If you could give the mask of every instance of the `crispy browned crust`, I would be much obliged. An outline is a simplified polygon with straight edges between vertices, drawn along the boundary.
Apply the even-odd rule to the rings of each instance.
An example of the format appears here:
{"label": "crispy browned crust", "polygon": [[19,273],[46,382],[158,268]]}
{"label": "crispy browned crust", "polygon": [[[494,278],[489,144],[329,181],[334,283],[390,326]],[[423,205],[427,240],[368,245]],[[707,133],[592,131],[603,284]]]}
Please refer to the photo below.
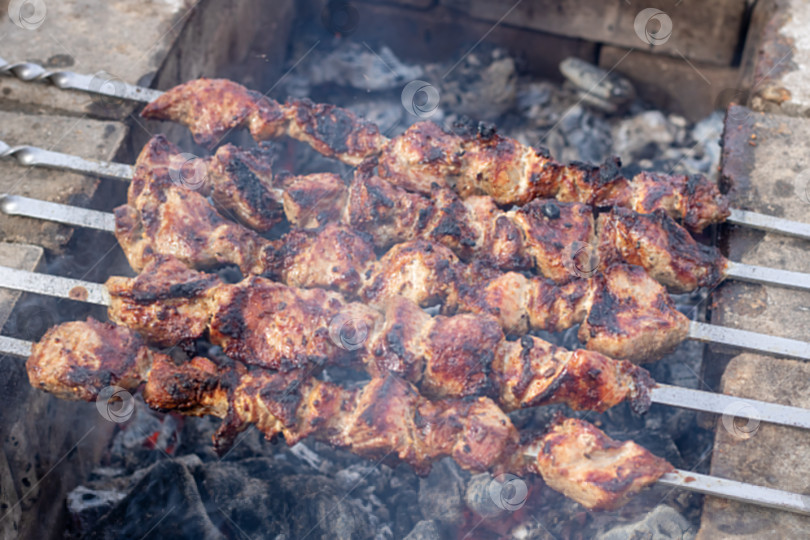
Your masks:
{"label": "crispy browned crust", "polygon": [[309,144],[324,155],[337,158],[351,165],[357,165],[365,159],[378,153],[387,140],[375,125],[358,118],[348,110],[325,104],[316,104],[308,100],[293,100],[283,105],[233,82],[222,79],[197,79],[171,89],[145,107],[140,115],[146,118],[175,121],[188,127],[197,143],[210,148],[214,147],[233,129],[248,128],[255,139],[261,141],[286,135]]}
{"label": "crispy browned crust", "polygon": [[650,405],[649,391],[654,384],[647,371],[626,361],[617,361],[592,351],[578,350],[572,352],[532,336],[525,336],[518,341],[501,343],[495,355],[492,372],[500,393],[499,402],[508,410],[554,404],[565,404],[575,410],[604,411],[626,400],[630,400],[639,412],[645,411]]}
{"label": "crispy browned crust", "polygon": [[108,313],[112,322],[134,329],[146,339],[159,346],[171,346],[203,335],[210,323],[210,293],[223,282],[215,275],[191,270],[177,259],[168,257],[154,259],[136,278],[110,277],[105,285],[110,294],[111,301]]}
{"label": "crispy browned crust", "polygon": [[201,192],[187,188],[173,178],[168,166],[170,156],[179,153],[177,148],[161,136],[153,138],[144,148],[136,163],[135,172],[129,188],[127,206],[116,209],[116,236],[131,265],[136,271],[141,269],[158,254],[171,255],[196,268],[207,268],[234,263],[245,273],[261,271],[261,246],[267,242],[254,232],[225,218],[209,203]]}
{"label": "crispy browned crust", "polygon": [[284,220],[284,214],[281,190],[274,185],[274,177],[269,156],[266,151],[259,149],[246,151],[229,144],[219,148],[213,157],[205,159],[206,175],[202,188],[213,200],[222,213],[259,232],[267,232]]}
{"label": "crispy browned crust", "polygon": [[626,191],[615,193],[603,193],[599,202],[599,206],[623,206],[644,214],[648,214],[661,209],[675,219],[682,219],[685,226],[691,230],[699,232],[710,224],[722,222],[730,215],[728,199],[721,194],[717,186],[711,183],[702,175],[665,174],[648,172],[641,172],[628,183]]}
{"label": "crispy browned crust", "polygon": [[721,222],[729,216],[728,201],[704,175],[668,175],[643,172],[630,181],[619,174],[619,160],[613,157],[600,167],[583,163],[561,164],[551,159],[545,149],[536,150],[497,133],[492,126],[470,124],[459,126],[458,133],[450,133],[430,122],[417,123],[390,141],[380,134],[377,126],[361,120],[345,109],[325,104],[315,104],[308,100],[296,100],[283,105],[228,80],[198,79],[175,87],[144,108],[143,117],[179,122],[187,126],[198,143],[212,148],[232,129],[247,127],[257,141],[285,135],[307,143],[323,154],[354,165],[379,154],[379,174],[393,184],[412,191],[430,193],[435,187],[454,188],[461,196],[488,195],[501,205],[525,204],[536,198],[556,198],[562,202],[580,202],[604,207],[618,205],[648,214],[659,208],[698,232],[709,224]]}
{"label": "crispy browned crust", "polygon": [[603,265],[618,260],[645,268],[651,276],[674,292],[687,292],[699,287],[713,287],[724,278],[727,262],[716,248],[698,243],[664,211],[660,209],[651,214],[642,214],[622,208],[614,208],[610,212],[600,215],[598,222],[599,253]]}
{"label": "crispy browned crust", "polygon": [[347,186],[339,176],[331,173],[321,173],[304,176],[296,177],[284,191],[283,198],[284,211],[290,223],[302,229],[313,229],[323,226],[328,223],[340,221],[348,194]]}
{"label": "crispy browned crust", "polygon": [[627,502],[631,497],[660,478],[664,474],[673,470],[672,465],[631,441],[621,442],[611,439],[603,432],[594,426],[580,420],[558,418],[541,439],[531,445],[539,450],[536,461],[530,465],[530,470],[539,473],[548,485],[590,509],[615,509]]}
{"label": "crispy browned crust", "polygon": [[580,340],[587,343],[588,348],[599,351],[615,358],[622,358],[644,363],[654,361],[670,352],[688,336],[689,319],[678,311],[669,294],[640,267],[623,265],[611,265],[595,275],[592,300],[590,309],[579,330]]}
{"label": "crispy browned crust", "polygon": [[573,255],[572,248],[576,243],[595,244],[595,231],[592,208],[582,203],[560,203],[555,200],[537,199],[515,211],[514,218],[524,234],[525,250],[540,273],[558,283],[565,283],[576,277],[576,273],[571,271],[569,262]]}
{"label": "crispy browned crust", "polygon": [[[187,269],[177,260],[156,261],[136,278],[111,278],[108,284],[111,297],[110,319],[126,325],[164,347],[205,334],[229,356],[246,364],[275,370],[313,372],[325,364],[360,363],[374,376],[394,374],[418,384],[425,395],[432,397],[456,397],[500,394],[501,404],[507,409],[561,402],[576,408],[604,410],[626,399],[648,404],[646,372],[623,361],[613,361],[595,352],[560,350],[539,339],[524,337],[522,353],[514,342],[506,342],[499,320],[488,314],[462,314],[431,317],[416,304],[396,294],[386,299],[378,310],[363,304],[347,302],[340,294],[319,289],[294,288],[254,276],[232,285],[224,284],[213,276]],[[658,325],[629,332],[628,340],[665,339],[667,332],[679,332],[682,327]],[[611,278],[619,282],[635,277],[635,269],[618,267]],[[598,281],[582,282],[577,287],[598,285]],[[614,337],[615,342],[623,344],[624,335]]]}
{"label": "crispy browned crust", "polygon": [[[51,329],[37,345],[27,364],[31,383],[67,399],[94,399],[103,385],[118,384],[132,391],[144,382],[144,398],[152,408],[189,415],[214,415],[225,419],[215,436],[215,446],[221,454],[229,448],[236,434],[252,424],[271,440],[282,434],[289,445],[310,436],[361,456],[390,463],[400,461],[410,464],[418,474],[427,474],[433,462],[449,455],[464,469],[469,471],[500,470],[540,473],[549,485],[589,508],[615,508],[673,467],[631,442],[619,443],[583,420],[557,419],[545,434],[520,446],[517,431],[503,411],[488,398],[427,400],[412,385],[393,375],[376,376],[360,389],[352,390],[312,378],[300,371],[279,372],[262,369],[248,370],[236,362],[220,366],[200,356],[182,364],[146,347],[131,330],[91,320],[67,323]],[[581,370],[597,370],[592,361],[582,361]],[[537,459],[527,461],[526,453],[539,450]]]}
{"label": "crispy browned crust", "polygon": [[197,143],[208,148],[215,146],[233,129],[248,127],[259,135],[261,140],[282,134],[286,120],[280,105],[274,101],[233,82],[222,79],[211,79],[201,78],[172,88],[145,107],[141,113],[144,118],[176,121],[188,127]]}
{"label": "crispy browned crust", "polygon": [[103,388],[114,385],[129,389],[137,388],[145,376],[156,353],[144,347],[143,341],[129,330],[89,318],[85,321],[69,322],[50,328],[40,340],[32,346],[32,352],[26,363],[29,381],[32,386],[44,390],[64,399],[94,400]]}

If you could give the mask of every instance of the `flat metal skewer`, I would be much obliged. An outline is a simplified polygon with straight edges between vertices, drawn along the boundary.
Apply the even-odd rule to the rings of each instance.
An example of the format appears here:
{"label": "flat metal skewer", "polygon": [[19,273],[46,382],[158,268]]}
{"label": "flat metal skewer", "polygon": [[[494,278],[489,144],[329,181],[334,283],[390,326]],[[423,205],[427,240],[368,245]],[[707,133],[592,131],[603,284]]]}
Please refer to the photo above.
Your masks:
{"label": "flat metal skewer", "polygon": [[157,99],[164,92],[148,88],[129,84],[109,74],[101,73],[94,75],[82,74],[66,70],[51,70],[33,62],[9,62],[0,57],[0,74],[6,74],[11,75],[25,82],[41,82],[50,83],[61,89],[72,89],[119,99],[147,103]]}
{"label": "flat metal skewer", "polygon": [[[678,469],[674,471],[663,475],[657,482],[663,485],[687,490],[712,496],[804,515],[810,515],[810,496],[752,484]],[[537,448],[529,447],[523,455],[536,460],[539,451]]]}
{"label": "flat metal skewer", "polygon": [[[741,349],[777,356],[806,360],[810,360],[810,343],[806,342],[702,323],[693,321],[690,325],[688,338],[702,342],[731,346]],[[109,232],[114,232],[115,226],[112,214],[105,213],[57,203],[52,203],[20,196],[0,195],[0,211],[13,215],[32,217],[73,225],[79,225]],[[798,274],[800,278],[810,283],[810,275]]]}
{"label": "flat metal skewer", "polygon": [[[38,64],[29,62],[18,62],[12,63],[0,58],[0,74],[10,75],[26,82],[49,82],[62,89],[72,89],[115,98],[145,103],[149,103],[161,96],[165,92],[157,90],[129,84],[116,78],[101,74],[92,76],[65,70],[49,70]],[[731,209],[731,214],[726,220],[727,222],[752,228],[810,240],[810,224],[788,220],[744,210]]]}
{"label": "flat metal skewer", "polygon": [[[773,489],[707,475],[699,474],[677,469],[673,472],[665,474],[658,480],[660,484],[688,490],[708,495],[735,500],[766,507],[798,513],[810,515],[810,497],[781,490]],[[6,336],[0,336],[0,354],[26,358],[31,354],[32,342]],[[529,457],[536,458],[538,453],[535,449],[524,454]]]}
{"label": "flat metal skewer", "polygon": [[[75,226],[80,226],[114,232],[114,219],[112,215],[97,211],[20,196],[4,194],[0,194],[0,211],[10,215],[16,215],[49,220]],[[728,261],[726,269],[726,277],[737,280],[760,284],[766,284],[795,289],[810,291],[810,274],[769,268]],[[124,175],[115,177],[123,179]]]}
{"label": "flat metal skewer", "polygon": [[810,223],[804,223],[739,209],[731,209],[731,213],[726,222],[766,231],[804,239],[810,239]]}
{"label": "flat metal skewer", "polygon": [[[659,384],[651,391],[651,398],[653,402],[695,410],[720,414],[729,414],[733,416],[806,429],[810,429],[810,409],[804,409],[703,391]],[[110,305],[110,297],[104,285],[85,281],[0,266],[0,287],[32,293],[71,299],[106,306]]]}

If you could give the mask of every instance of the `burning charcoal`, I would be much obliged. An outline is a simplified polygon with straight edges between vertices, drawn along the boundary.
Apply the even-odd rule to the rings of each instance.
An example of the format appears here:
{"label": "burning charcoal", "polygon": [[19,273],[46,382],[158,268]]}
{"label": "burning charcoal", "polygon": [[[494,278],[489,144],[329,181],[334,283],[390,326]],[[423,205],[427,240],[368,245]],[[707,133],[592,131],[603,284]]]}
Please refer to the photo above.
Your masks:
{"label": "burning charcoal", "polygon": [[414,527],[421,518],[421,511],[418,504],[418,497],[416,491],[408,487],[397,492],[391,497],[390,506],[393,510],[393,532],[395,538],[404,538]]}
{"label": "burning charcoal", "polygon": [[423,72],[421,67],[407,65],[401,62],[387,46],[372,49],[358,43],[345,41],[335,49],[325,54],[317,52],[312,53],[304,65],[298,69],[307,76],[312,85],[331,83],[343,86],[348,86],[362,90],[378,91],[398,88],[410,81],[421,77]]}
{"label": "burning charcoal", "polygon": [[440,528],[437,522],[433,520],[423,520],[418,522],[411,532],[406,537],[405,535],[404,540],[441,540],[442,537]]}
{"label": "burning charcoal", "polygon": [[607,112],[615,112],[623,105],[635,99],[635,90],[629,81],[615,73],[610,73],[594,65],[577,58],[570,57],[560,62],[560,70],[565,77],[581,90],[581,95],[585,101]]}
{"label": "burning charcoal", "polygon": [[[627,162],[644,157],[652,157],[658,155],[660,151],[673,143],[676,127],[670,124],[665,116],[659,111],[646,111],[622,121],[613,128],[613,151]],[[647,146],[653,142],[653,147]]]}
{"label": "burning charcoal", "polygon": [[695,538],[696,527],[692,526],[685,518],[670,506],[662,504],[658,506],[640,521],[612,529],[598,536],[596,540],[625,540],[629,538],[653,538],[663,540],[691,540]]}
{"label": "burning charcoal", "polygon": [[98,522],[84,538],[90,539],[127,538],[141,538],[147,535],[157,538],[195,538],[201,540],[225,538],[210,520],[203,505],[194,479],[185,466],[173,460],[166,460],[155,465],[145,477],[134,487],[132,491]]}
{"label": "burning charcoal", "polygon": [[382,526],[374,516],[353,501],[354,493],[342,489],[329,477],[318,474],[301,474],[298,466],[285,465],[269,458],[251,458],[233,462],[214,461],[206,464],[197,475],[203,502],[213,522],[233,538],[244,537],[283,538],[369,538],[373,536],[375,521],[378,527]]}
{"label": "burning charcoal", "polygon": [[432,65],[427,68],[429,80],[442,80],[439,90],[442,106],[455,113],[469,116],[477,120],[492,121],[511,109],[515,103],[517,74],[514,61],[505,51],[496,48],[488,52],[482,47],[465,56],[458,65]]}
{"label": "burning charcoal", "polygon": [[571,161],[584,161],[596,163],[604,161],[610,155],[612,143],[610,129],[606,122],[579,105],[574,105],[565,116],[561,118],[559,128],[568,143],[572,147],[563,152],[561,159]]}
{"label": "burning charcoal", "polygon": [[458,523],[463,519],[464,505],[463,495],[465,491],[465,481],[457,465],[453,461],[446,458],[437,463],[426,478],[420,479],[418,499],[422,514],[427,519],[434,519],[445,524],[453,524]]}
{"label": "burning charcoal", "polygon": [[114,507],[117,503],[127,496],[125,492],[111,490],[96,490],[83,486],[79,486],[67,494],[67,506],[72,519],[75,532],[86,533],[99,518]]}
{"label": "burning charcoal", "polygon": [[465,494],[465,500],[467,507],[479,516],[486,519],[494,518],[500,514],[505,513],[503,509],[496,505],[490,492],[490,486],[492,485],[493,479],[489,473],[483,473],[473,476],[469,482]]}

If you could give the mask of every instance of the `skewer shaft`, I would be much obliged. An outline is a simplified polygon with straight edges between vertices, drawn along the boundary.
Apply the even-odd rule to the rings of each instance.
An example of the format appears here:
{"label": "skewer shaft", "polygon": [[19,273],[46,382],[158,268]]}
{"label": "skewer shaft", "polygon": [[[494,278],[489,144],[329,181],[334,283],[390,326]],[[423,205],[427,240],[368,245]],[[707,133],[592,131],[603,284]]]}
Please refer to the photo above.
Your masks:
{"label": "skewer shaft", "polygon": [[770,285],[800,290],[810,291],[810,274],[770,268],[745,264],[736,262],[728,261],[726,269],[726,277],[733,279],[757,284]]}
{"label": "skewer shaft", "polygon": [[[806,360],[810,360],[810,343],[767,335],[695,322],[691,322],[688,338],[703,342],[731,346],[746,350],[767,354]],[[32,217],[73,225],[79,225],[105,231],[114,232],[115,228],[114,220],[111,214],[55,203],[51,203],[20,196],[0,195],[0,211],[10,214]],[[810,281],[810,276],[800,274],[805,280]]]}
{"label": "skewer shaft", "polygon": [[19,164],[26,166],[38,166],[78,172],[123,180],[131,180],[134,173],[133,167],[125,164],[87,159],[68,154],[46,150],[38,147],[24,145],[20,146],[11,146],[0,140],[0,157],[14,157]]}
{"label": "skewer shaft", "polygon": [[688,337],[701,342],[718,344],[770,355],[806,360],[810,360],[810,343],[758,333],[692,321],[690,325]]}
{"label": "skewer shaft", "polygon": [[[651,399],[655,402],[673,406],[721,414],[730,414],[734,416],[802,428],[810,429],[810,410],[707,392],[664,385],[658,385],[651,393]],[[0,266],[0,287],[88,302],[108,306],[110,302],[109,294],[103,285],[95,283]]]}
{"label": "skewer shaft", "polygon": [[662,384],[658,384],[652,389],[651,396],[652,402],[704,412],[714,413],[720,415],[747,418],[751,420],[784,425],[804,429],[810,429],[810,410],[794,407],[716,393]]}
{"label": "skewer shaft", "polygon": [[810,239],[810,224],[785,219],[743,210],[735,209],[731,209],[731,215],[725,220],[729,223],[740,225],[765,231],[791,236],[804,239]]}
{"label": "skewer shaft", "polygon": [[4,266],[0,266],[0,287],[43,295],[74,300],[105,306],[110,306],[110,297],[104,285],[81,280],[27,271]]}
{"label": "skewer shaft", "polygon": [[664,485],[680,488],[708,495],[795,513],[810,515],[810,496],[790,492],[712,476],[677,469],[672,473],[667,473],[657,481]]}
{"label": "skewer shaft", "polygon": [[100,73],[93,75],[82,74],[65,70],[49,70],[38,64],[29,62],[16,62],[12,63],[0,58],[0,74],[12,75],[25,82],[49,82],[61,89],[72,89],[119,99],[148,103],[160,96],[164,92],[130,84],[108,74]]}
{"label": "skewer shaft", "polygon": [[110,232],[115,232],[115,220],[113,214],[92,210],[20,196],[4,194],[0,196],[0,211],[6,214],[23,216],[57,222],[69,225],[95,229]]}
{"label": "skewer shaft", "polygon": [[[714,496],[735,500],[761,506],[810,515],[810,497],[794,493],[716,477],[694,473],[677,469],[674,473],[667,473],[657,481],[661,484]],[[31,354],[31,342],[5,336],[0,336],[0,353],[25,358]]]}

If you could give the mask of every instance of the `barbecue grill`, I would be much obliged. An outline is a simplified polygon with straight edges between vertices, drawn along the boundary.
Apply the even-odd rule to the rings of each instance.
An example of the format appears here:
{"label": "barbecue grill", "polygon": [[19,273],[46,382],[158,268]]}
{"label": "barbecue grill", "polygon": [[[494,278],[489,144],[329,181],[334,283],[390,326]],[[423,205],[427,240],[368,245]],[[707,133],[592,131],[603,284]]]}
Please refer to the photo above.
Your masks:
{"label": "barbecue grill", "polygon": [[[191,79],[164,92],[122,81],[100,86],[97,75],[0,59],[0,72],[26,83],[146,105],[140,116],[187,126],[195,143],[217,153],[199,158],[159,134],[145,142],[135,163],[104,161],[42,148],[17,140],[0,141],[0,156],[27,167],[68,171],[108,179],[113,192],[127,191],[125,205],[101,210],[9,193],[0,196],[1,213],[114,235],[136,276],[112,276],[104,283],[0,266],[0,288],[103,307],[110,324],[90,319],[54,325],[41,337],[0,336],[1,353],[25,359],[31,385],[61,398],[103,402],[118,394],[131,412],[133,396],[170,417],[211,416],[222,419],[212,449],[226,457],[251,425],[268,439],[284,438],[298,457],[312,440],[373,460],[374,465],[404,463],[423,476],[443,458],[451,458],[461,470],[494,475],[479,495],[470,481],[466,503],[478,526],[488,513],[519,512],[527,497],[503,498],[504,482],[519,490],[532,483],[554,489],[590,511],[616,510],[653,483],[802,515],[810,514],[806,494],[677,468],[635,442],[610,439],[610,424],[591,425],[586,416],[553,418],[541,429],[524,419],[540,406],[565,405],[569,410],[606,412],[626,403],[639,416],[654,404],[718,415],[728,431],[742,421],[810,429],[810,409],[658,382],[643,368],[687,340],[783,358],[810,360],[810,342],[695,320],[680,313],[675,295],[730,282],[809,291],[810,274],[728,260],[705,242],[718,223],[804,241],[810,239],[809,224],[735,207],[706,176],[642,171],[631,175],[613,158],[599,164],[557,162],[546,149],[522,143],[492,124],[465,120],[451,124],[422,118],[393,134],[339,106],[294,98],[283,103],[224,79]],[[334,163],[334,172],[295,174],[278,165],[280,146],[306,153],[305,145]],[[542,339],[576,327],[581,349],[569,338],[564,345]],[[473,502],[477,496],[498,507],[493,511]],[[563,72],[578,73],[568,61]]]}

